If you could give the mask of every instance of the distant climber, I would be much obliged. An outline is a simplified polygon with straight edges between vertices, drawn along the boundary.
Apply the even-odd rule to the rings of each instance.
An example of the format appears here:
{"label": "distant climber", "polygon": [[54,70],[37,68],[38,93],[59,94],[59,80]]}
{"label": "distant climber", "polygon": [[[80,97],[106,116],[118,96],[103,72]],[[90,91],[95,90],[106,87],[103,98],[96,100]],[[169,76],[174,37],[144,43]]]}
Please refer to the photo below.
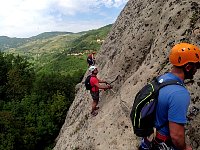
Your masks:
{"label": "distant climber", "polygon": [[[91,115],[94,116],[95,116],[99,113],[96,110],[100,109],[98,108],[100,107],[97,107],[99,100],[99,89],[104,89],[104,90],[113,88],[108,84],[107,83],[106,81],[101,80],[97,78],[98,70],[96,66],[90,66],[89,70],[91,73],[90,83],[92,88],[91,87],[90,93],[92,97],[93,100],[92,105]],[[101,85],[98,83],[104,83],[107,85]]]}
{"label": "distant climber", "polygon": [[[154,140],[150,142],[147,138],[143,138],[143,139],[139,148],[141,150],[145,150],[149,149],[154,150],[162,150],[166,149],[173,150],[192,150],[191,146],[186,144],[185,134],[185,130],[184,126],[187,122],[187,118],[186,116],[190,101],[190,95],[188,90],[184,86],[176,85],[168,85],[160,89],[158,97],[158,103],[156,109],[156,116],[155,125],[158,129],[158,127],[163,126],[156,131]],[[163,82],[171,80],[175,80],[184,84],[184,79],[192,79],[195,74],[200,67],[200,49],[196,46],[192,44],[186,43],[180,43],[172,47],[169,57],[169,61],[173,66],[170,72],[160,76],[158,79],[158,82]],[[146,146],[150,144],[150,147]]]}
{"label": "distant climber", "polygon": [[93,66],[94,66],[96,62],[95,57],[96,52],[92,52],[92,53],[88,55],[87,59],[88,67]]}

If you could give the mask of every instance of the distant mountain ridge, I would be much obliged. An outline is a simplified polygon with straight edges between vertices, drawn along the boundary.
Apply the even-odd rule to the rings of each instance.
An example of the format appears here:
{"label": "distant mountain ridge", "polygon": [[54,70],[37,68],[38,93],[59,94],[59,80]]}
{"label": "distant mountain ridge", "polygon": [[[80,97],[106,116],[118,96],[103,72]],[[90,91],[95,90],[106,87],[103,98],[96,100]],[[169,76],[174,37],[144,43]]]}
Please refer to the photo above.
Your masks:
{"label": "distant mountain ridge", "polygon": [[[15,37],[13,38],[5,36],[0,36],[0,51],[6,51],[13,48],[17,50],[18,49],[22,49],[24,52],[23,48],[28,46],[30,49],[27,50],[29,51],[31,50],[30,46],[32,47],[36,46],[37,49],[37,45],[34,41],[46,40],[50,39],[50,41],[48,43],[52,41],[52,38],[61,36],[65,36],[68,38],[68,36],[66,35],[72,35],[70,39],[72,43],[68,46],[73,47],[72,51],[80,51],[80,49],[90,49],[95,47],[96,48],[95,50],[101,46],[94,42],[96,42],[98,38],[100,39],[104,39],[107,35],[111,28],[112,24],[108,24],[110,25],[107,25],[98,29],[89,30],[76,33],[70,32],[60,32],[56,31],[52,32],[45,32],[29,38],[17,38]],[[75,40],[73,39],[77,37],[77,39]],[[61,37],[62,39],[63,41],[63,37]],[[67,40],[68,42],[69,40],[67,38]],[[59,42],[59,37],[58,40]],[[87,45],[86,47],[84,46]]]}
{"label": "distant mountain ridge", "polygon": [[5,49],[16,47],[17,47],[24,44],[29,41],[28,38],[12,38],[5,36],[0,36],[0,51],[1,51]]}
{"label": "distant mountain ridge", "polygon": [[11,48],[15,48],[27,43],[31,41],[37,40],[39,39],[43,39],[50,38],[55,36],[69,34],[74,34],[71,32],[45,32],[38,35],[34,36],[33,36],[29,38],[15,38],[17,37],[12,38],[7,36],[0,36],[0,51]]}
{"label": "distant mountain ridge", "polygon": [[49,38],[60,35],[73,34],[75,33],[71,32],[61,32],[56,31],[52,32],[45,32],[35,36],[34,36],[29,39],[44,39]]}

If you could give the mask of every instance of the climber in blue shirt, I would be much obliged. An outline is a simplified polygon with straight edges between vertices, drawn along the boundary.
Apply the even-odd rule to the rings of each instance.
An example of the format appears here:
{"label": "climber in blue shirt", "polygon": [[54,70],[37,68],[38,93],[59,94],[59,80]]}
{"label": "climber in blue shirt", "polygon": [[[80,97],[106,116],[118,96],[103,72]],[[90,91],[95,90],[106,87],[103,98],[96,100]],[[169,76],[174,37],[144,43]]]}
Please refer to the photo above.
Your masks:
{"label": "climber in blue shirt", "polygon": [[[159,98],[159,102],[157,105],[156,120],[156,124],[155,122],[156,127],[159,127],[166,123],[166,124],[169,122],[167,121],[175,122],[181,124],[185,124],[187,123],[187,119],[186,117],[187,113],[187,109],[189,105],[190,101],[190,95],[188,91],[185,87],[178,85],[169,85],[165,87],[164,87],[159,91],[159,95],[158,100]],[[159,80],[164,82],[168,80],[175,80],[179,82],[180,83],[184,84],[182,80],[178,77],[176,76],[172,73],[167,73],[160,77]],[[169,128],[167,124],[159,130],[159,133],[166,136],[170,136]]]}
{"label": "climber in blue shirt", "polygon": [[[166,146],[176,150],[192,150],[191,146],[186,144],[185,139],[185,130],[184,126],[187,122],[186,116],[190,101],[190,95],[186,87],[178,85],[169,85],[164,87],[159,91],[158,102],[156,112],[156,121],[155,123],[156,127],[164,126],[156,132],[156,136],[154,141],[155,149],[161,149]],[[159,77],[158,81],[161,82],[169,80],[176,80],[184,85],[184,79],[193,79],[194,75],[200,67],[200,49],[196,46],[192,44],[186,43],[179,43],[172,48],[169,57],[170,62],[173,66],[170,72],[163,75]]]}
{"label": "climber in blue shirt", "polygon": [[[191,146],[186,144],[185,135],[185,130],[184,126],[187,122],[187,117],[186,119],[187,112],[190,102],[190,95],[188,91],[185,86],[177,85],[168,85],[160,89],[158,97],[158,101],[156,109],[156,116],[155,125],[157,129],[155,133],[155,137],[153,141],[149,141],[148,138],[143,138],[139,150],[163,150],[167,149],[172,150],[192,150]],[[158,78],[158,82],[162,83],[168,80],[175,80],[180,83],[184,85],[184,79],[192,79],[195,74],[200,67],[200,49],[196,46],[192,44],[186,43],[180,43],[171,48],[169,59],[170,63],[173,65],[170,72],[163,75]]]}

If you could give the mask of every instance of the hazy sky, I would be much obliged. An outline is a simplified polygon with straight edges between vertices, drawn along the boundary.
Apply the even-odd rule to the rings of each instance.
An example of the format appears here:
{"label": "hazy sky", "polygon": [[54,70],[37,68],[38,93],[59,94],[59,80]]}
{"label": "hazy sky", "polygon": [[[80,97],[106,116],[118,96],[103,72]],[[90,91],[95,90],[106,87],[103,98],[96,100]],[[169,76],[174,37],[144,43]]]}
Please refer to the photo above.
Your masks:
{"label": "hazy sky", "polygon": [[0,36],[19,37],[29,37],[37,35],[43,32],[58,31],[76,32],[85,31],[92,29],[96,29],[111,23],[114,23],[117,17],[121,11],[124,7],[128,0],[0,0]]}

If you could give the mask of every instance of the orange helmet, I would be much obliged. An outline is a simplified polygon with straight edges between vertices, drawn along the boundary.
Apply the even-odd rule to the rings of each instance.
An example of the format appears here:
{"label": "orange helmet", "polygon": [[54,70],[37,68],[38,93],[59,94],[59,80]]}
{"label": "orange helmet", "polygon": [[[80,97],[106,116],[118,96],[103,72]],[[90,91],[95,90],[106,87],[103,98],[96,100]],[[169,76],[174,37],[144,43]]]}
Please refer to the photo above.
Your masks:
{"label": "orange helmet", "polygon": [[171,50],[169,57],[169,61],[175,66],[182,66],[188,63],[189,62],[193,62],[195,63],[200,61],[200,49],[196,46],[192,44],[186,43],[178,43],[180,44],[176,44]]}

